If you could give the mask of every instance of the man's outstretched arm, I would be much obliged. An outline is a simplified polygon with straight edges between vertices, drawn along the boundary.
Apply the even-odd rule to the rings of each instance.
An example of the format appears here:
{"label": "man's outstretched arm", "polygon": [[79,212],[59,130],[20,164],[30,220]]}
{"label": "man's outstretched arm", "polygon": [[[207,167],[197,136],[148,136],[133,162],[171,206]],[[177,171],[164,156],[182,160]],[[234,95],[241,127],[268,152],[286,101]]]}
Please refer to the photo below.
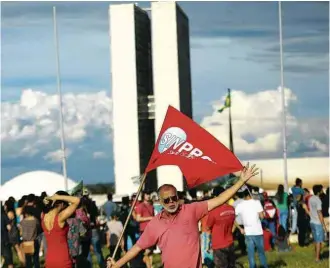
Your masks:
{"label": "man's outstretched arm", "polygon": [[249,167],[249,162],[246,167],[244,167],[241,173],[239,180],[231,187],[216,197],[207,201],[208,203],[208,211],[210,211],[219,206],[223,204],[233,196],[249,179],[258,174],[258,168],[255,167],[255,165]]}
{"label": "man's outstretched arm", "polygon": [[140,252],[143,249],[139,247],[139,246],[135,244],[121,259],[116,262],[115,263],[112,259],[111,264],[112,262],[111,266],[106,266],[108,267],[115,268],[119,268],[123,266],[130,261],[136,257]]}

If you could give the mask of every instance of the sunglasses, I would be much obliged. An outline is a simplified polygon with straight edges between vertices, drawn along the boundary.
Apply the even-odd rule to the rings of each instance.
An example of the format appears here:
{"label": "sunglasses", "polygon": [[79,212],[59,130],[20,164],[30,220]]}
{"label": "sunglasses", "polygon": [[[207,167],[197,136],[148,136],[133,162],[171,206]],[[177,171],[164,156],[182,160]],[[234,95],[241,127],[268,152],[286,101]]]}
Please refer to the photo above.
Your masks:
{"label": "sunglasses", "polygon": [[170,196],[170,197],[163,199],[164,204],[168,204],[172,201],[173,202],[177,202],[178,200],[178,196]]}

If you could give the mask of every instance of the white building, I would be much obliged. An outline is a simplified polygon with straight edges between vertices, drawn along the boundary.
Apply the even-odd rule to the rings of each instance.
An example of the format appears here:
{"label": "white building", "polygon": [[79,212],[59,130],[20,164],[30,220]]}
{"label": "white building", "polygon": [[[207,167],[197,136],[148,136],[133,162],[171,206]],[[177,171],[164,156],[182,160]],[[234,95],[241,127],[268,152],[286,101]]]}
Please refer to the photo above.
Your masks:
{"label": "white building", "polygon": [[[151,51],[150,20],[148,14],[137,6],[133,4],[123,4],[119,5],[111,5],[109,10],[110,24],[112,94],[113,104],[113,119],[114,167],[116,194],[131,194],[137,190],[138,186],[131,179],[143,173],[148,161],[155,142],[154,133],[154,122],[152,118],[149,119],[148,107],[149,97],[153,94],[152,90]],[[147,184],[157,183],[156,179],[147,178]]]}
{"label": "white building", "polygon": [[[189,23],[188,18],[179,6],[174,2],[151,2],[152,46],[153,73],[155,106],[155,133],[157,137],[161,129],[168,105],[173,106],[190,117],[192,117],[191,82],[190,67]],[[172,166],[164,166],[157,169],[158,184],[170,183],[176,186],[178,190],[183,190],[183,179],[182,174],[178,167]]]}
{"label": "white building", "polygon": [[[168,105],[172,105],[192,118],[189,33],[189,25],[187,17],[175,2],[160,2],[151,4],[151,25],[148,13],[133,4],[111,5],[109,10],[110,22],[112,86],[113,109],[114,167],[116,195],[131,194],[137,190],[137,185],[131,179],[144,172],[150,158],[154,145],[162,124]],[[176,167],[160,167],[159,169],[148,174],[145,189],[154,190],[161,184],[170,183],[176,186],[179,190],[183,190],[183,179],[181,171]]]}

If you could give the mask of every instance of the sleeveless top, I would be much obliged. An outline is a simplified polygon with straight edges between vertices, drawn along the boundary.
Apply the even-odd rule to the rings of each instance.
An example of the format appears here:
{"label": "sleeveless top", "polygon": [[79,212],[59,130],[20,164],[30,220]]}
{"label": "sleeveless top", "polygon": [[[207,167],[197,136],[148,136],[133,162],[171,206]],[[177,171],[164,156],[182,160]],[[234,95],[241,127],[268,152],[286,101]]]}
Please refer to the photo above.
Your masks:
{"label": "sleeveless top", "polygon": [[66,224],[62,229],[58,223],[58,215],[55,216],[52,230],[47,230],[44,221],[44,215],[42,215],[42,226],[46,240],[47,246],[47,251],[45,261],[45,268],[72,268],[72,261],[70,257],[67,239],[67,235],[70,227]]}

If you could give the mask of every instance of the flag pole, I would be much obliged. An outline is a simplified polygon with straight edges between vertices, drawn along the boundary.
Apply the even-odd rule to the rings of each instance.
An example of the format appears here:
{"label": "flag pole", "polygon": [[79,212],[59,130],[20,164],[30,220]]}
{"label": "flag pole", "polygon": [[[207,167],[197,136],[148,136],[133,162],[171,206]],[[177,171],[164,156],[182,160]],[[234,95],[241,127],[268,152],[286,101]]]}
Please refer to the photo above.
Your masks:
{"label": "flag pole", "polygon": [[281,89],[281,93],[282,115],[282,123],[283,153],[283,157],[284,179],[284,184],[285,190],[287,193],[288,189],[288,180],[287,159],[287,133],[286,112],[285,97],[284,86],[284,82],[283,61],[283,45],[282,24],[282,4],[280,0],[278,3],[279,29],[280,57],[280,69]]}
{"label": "flag pole", "polygon": [[228,94],[230,102],[229,109],[229,138],[230,150],[233,154],[234,153],[233,136],[232,126],[231,111],[231,91],[229,87],[228,90]]}
{"label": "flag pole", "polygon": [[145,173],[140,176],[140,181],[141,181],[137,192],[136,197],[132,205],[126,220],[122,231],[117,243],[114,252],[112,253],[112,257],[114,260],[117,251],[122,240],[126,229],[130,219],[135,206],[142,190],[144,183],[145,185],[146,177],[147,173]]}
{"label": "flag pole", "polygon": [[60,136],[61,140],[62,162],[62,170],[64,178],[65,191],[68,191],[68,183],[67,176],[66,159],[64,129],[63,117],[62,100],[61,86],[60,73],[60,62],[59,58],[58,39],[57,25],[56,16],[56,8],[54,5],[53,10],[53,14],[54,34],[54,38],[56,57],[57,80],[57,90],[59,101],[59,117],[61,134]]}

